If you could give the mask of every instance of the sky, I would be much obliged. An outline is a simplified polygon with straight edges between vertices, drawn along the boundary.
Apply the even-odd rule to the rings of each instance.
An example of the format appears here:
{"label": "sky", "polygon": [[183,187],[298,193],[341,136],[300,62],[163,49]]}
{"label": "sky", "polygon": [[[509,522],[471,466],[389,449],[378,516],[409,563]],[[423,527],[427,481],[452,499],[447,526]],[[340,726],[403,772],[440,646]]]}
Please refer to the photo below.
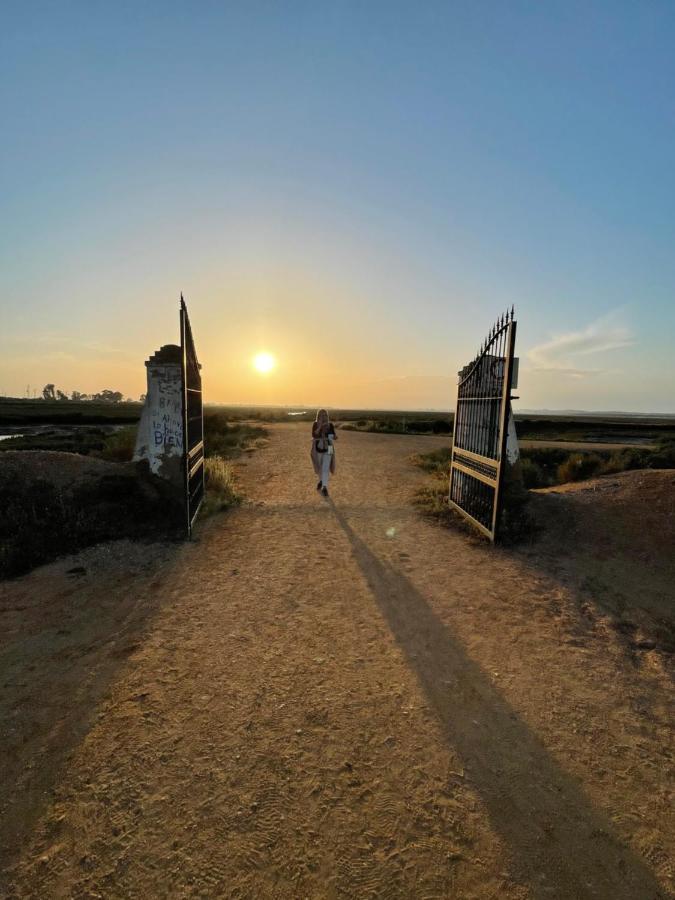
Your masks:
{"label": "sky", "polygon": [[[0,334],[0,393],[19,396],[52,382],[65,391],[119,390],[136,398],[145,388],[145,359],[162,344],[177,342],[180,291],[188,304],[208,402],[453,409],[458,370],[471,358],[499,313],[516,305],[520,408],[675,412],[675,5],[671,2],[377,2],[67,2],[9,2],[0,8],[0,269],[3,273]],[[263,376],[250,363],[259,351],[274,354],[276,367]]]}

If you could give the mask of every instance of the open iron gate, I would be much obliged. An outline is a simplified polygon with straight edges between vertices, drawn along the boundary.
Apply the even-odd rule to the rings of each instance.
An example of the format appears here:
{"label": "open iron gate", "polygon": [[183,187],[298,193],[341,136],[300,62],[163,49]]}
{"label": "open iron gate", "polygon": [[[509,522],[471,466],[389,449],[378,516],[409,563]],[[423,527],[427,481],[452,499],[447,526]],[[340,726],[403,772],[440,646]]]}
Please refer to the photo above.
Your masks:
{"label": "open iron gate", "polygon": [[186,519],[188,537],[190,536],[194,522],[204,498],[204,460],[203,415],[201,370],[197,357],[186,304],[181,293],[180,322],[183,404],[184,464]]}
{"label": "open iron gate", "polygon": [[473,361],[460,371],[454,427],[450,480],[449,504],[469,520],[492,541],[497,538],[499,526],[506,451],[507,432],[513,372],[516,325],[513,308],[494,325]]}

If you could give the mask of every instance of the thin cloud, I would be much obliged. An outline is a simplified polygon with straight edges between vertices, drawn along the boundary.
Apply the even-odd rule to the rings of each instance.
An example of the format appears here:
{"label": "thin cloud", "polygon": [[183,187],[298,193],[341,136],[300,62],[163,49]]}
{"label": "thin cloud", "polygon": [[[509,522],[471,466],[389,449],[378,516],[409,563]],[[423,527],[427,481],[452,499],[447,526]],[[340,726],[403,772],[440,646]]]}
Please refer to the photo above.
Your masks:
{"label": "thin cloud", "polygon": [[599,367],[577,366],[577,358],[627,347],[634,344],[634,338],[628,328],[616,322],[613,314],[597,320],[581,331],[565,333],[532,348],[527,354],[531,367],[531,371],[554,373],[575,378],[582,378],[601,374],[607,370]]}

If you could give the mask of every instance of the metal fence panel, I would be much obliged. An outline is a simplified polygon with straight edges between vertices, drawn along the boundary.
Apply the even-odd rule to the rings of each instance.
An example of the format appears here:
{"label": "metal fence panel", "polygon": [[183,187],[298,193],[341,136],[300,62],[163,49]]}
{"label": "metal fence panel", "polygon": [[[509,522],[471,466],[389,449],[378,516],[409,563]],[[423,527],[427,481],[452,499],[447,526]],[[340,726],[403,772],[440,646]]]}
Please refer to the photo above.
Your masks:
{"label": "metal fence panel", "polygon": [[472,522],[475,527],[492,541],[498,536],[509,406],[513,373],[516,326],[513,309],[498,320],[473,360],[460,371],[455,415],[450,476],[449,504]]}

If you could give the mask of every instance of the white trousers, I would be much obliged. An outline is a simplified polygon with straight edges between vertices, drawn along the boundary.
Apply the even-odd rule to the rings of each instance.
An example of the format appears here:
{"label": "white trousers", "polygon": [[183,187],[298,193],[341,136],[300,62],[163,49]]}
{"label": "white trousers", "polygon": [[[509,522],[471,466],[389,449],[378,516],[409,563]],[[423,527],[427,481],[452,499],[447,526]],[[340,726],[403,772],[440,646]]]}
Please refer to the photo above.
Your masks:
{"label": "white trousers", "polygon": [[322,486],[327,488],[329,483],[330,475],[330,471],[331,455],[327,452],[320,454],[320,474]]}

